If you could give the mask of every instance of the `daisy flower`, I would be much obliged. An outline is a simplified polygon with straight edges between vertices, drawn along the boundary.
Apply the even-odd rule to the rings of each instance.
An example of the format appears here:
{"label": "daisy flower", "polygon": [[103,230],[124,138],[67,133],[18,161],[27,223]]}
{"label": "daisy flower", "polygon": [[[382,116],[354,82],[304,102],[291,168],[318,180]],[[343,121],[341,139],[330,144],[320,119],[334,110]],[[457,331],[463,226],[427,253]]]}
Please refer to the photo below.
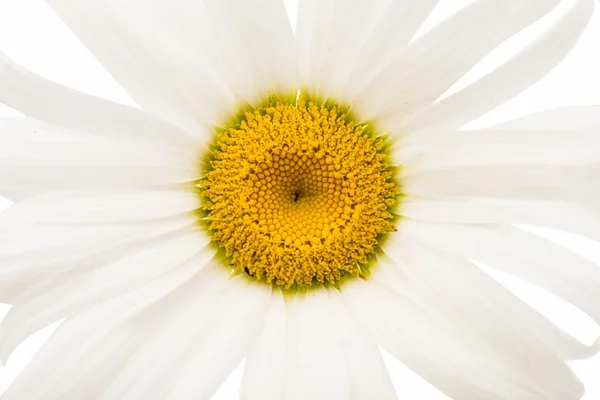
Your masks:
{"label": "daisy flower", "polygon": [[378,345],[453,399],[576,400],[585,389],[565,362],[595,355],[600,344],[587,346],[570,336],[495,281],[473,262],[506,272],[560,296],[600,323],[600,272],[597,265],[570,250],[522,229],[522,224],[556,228],[600,241],[598,195],[600,108],[592,106],[551,110],[480,130],[459,129],[527,88],[556,66],[572,48],[592,15],[595,0],[578,0],[539,38],[494,70],[448,97],[443,94],[498,45],[551,12],[560,0],[476,0],[419,37],[415,37],[437,0],[300,0],[295,33],[281,0],[128,0],[46,0],[140,107],[131,107],[83,94],[41,78],[0,54],[0,101],[28,118],[0,120],[0,192],[17,202],[0,214],[0,300],[14,305],[0,325],[0,358],[4,361],[26,337],[55,321],[65,320],[3,396],[1,400],[116,399],[209,399],[236,365],[246,358],[240,398],[247,400],[286,399],[395,399],[395,394]]}

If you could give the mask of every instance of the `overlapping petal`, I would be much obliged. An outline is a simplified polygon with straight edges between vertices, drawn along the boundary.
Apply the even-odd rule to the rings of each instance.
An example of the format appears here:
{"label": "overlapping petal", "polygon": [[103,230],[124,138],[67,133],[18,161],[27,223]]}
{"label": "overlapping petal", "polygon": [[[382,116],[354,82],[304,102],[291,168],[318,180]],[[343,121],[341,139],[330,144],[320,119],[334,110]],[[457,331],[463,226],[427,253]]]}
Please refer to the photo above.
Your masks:
{"label": "overlapping petal", "polygon": [[204,129],[212,123],[218,123],[231,115],[233,105],[241,101],[253,102],[270,93],[295,89],[295,76],[292,32],[281,0],[221,1],[146,1],[140,0],[124,2],[96,0],[91,1],[49,0],[49,4],[86,45],[140,106],[192,132]]}
{"label": "overlapping petal", "polygon": [[[32,288],[18,297],[16,302],[0,325],[0,358],[6,360],[15,347],[31,334],[54,322],[85,311],[94,305],[123,293],[133,291],[151,281],[165,276],[182,265],[190,264],[192,259],[197,269],[204,265],[214,252],[201,250],[207,245],[208,239],[201,233],[185,230],[149,242],[142,246],[132,247],[122,257],[106,261],[106,263],[77,268],[72,274],[65,274],[50,287],[38,288]],[[139,268],[144,268],[141,274]]]}
{"label": "overlapping petal", "polygon": [[[96,305],[87,311],[65,321],[3,396],[7,399],[20,399],[24,396],[31,399],[47,399],[74,398],[85,396],[100,398],[117,384],[133,371],[135,377],[147,370],[148,364],[140,361],[140,357],[152,357],[154,353],[139,353],[153,343],[154,337],[148,335],[148,331],[155,331],[157,335],[167,335],[171,344],[179,344],[169,333],[177,332],[176,325],[165,323],[175,320],[189,325],[189,314],[174,314],[174,310],[187,311],[191,308],[206,307],[210,299],[216,299],[224,292],[227,280],[223,278],[226,271],[218,265],[207,266],[191,261],[184,266],[135,290]],[[167,357],[165,347],[154,348]],[[164,381],[158,380],[156,384],[161,385]],[[178,331],[184,336],[187,331]],[[205,322],[199,318],[200,326]],[[171,379],[176,379],[177,375],[171,375]],[[125,392],[132,387],[127,385]],[[200,287],[208,290],[199,291]],[[48,365],[54,366],[50,371]]]}
{"label": "overlapping petal", "polygon": [[[396,399],[377,344],[455,399],[577,400],[584,388],[564,362],[597,353],[600,340],[589,347],[572,338],[494,281],[470,260],[508,272],[563,297],[600,323],[600,272],[594,263],[566,249],[509,225],[530,224],[568,230],[599,241],[600,108],[576,107],[545,112],[478,131],[455,130],[502,103],[541,78],[564,58],[581,34],[594,8],[594,0],[579,0],[543,36],[495,70],[452,96],[438,100],[450,87],[497,46],[550,12],[560,0],[476,0],[419,38],[412,40],[437,0],[301,1],[295,38],[281,0],[163,1],[47,0],[49,4],[123,86],[143,111],[85,95],[40,78],[0,54],[0,101],[31,117],[23,120],[0,120],[0,192],[28,197],[0,214],[0,298],[15,304],[0,326],[0,357],[4,359],[30,334],[55,320],[66,319],[46,345],[3,396],[2,400],[83,398],[116,399],[210,397],[233,368],[248,354],[241,399]],[[200,157],[212,139],[213,125],[223,124],[241,104],[255,104],[270,95],[295,95],[297,87],[321,99],[335,99],[351,105],[361,119],[374,121],[393,135],[392,155],[405,195],[398,209],[400,231],[391,234],[369,278],[344,281],[341,289],[318,287],[293,293],[232,274],[209,244],[211,237],[197,229],[199,201],[194,186],[201,177]]]}
{"label": "overlapping petal", "polygon": [[[441,129],[455,129],[492,110],[512,98],[538,81],[560,63],[572,49],[583,32],[593,13],[595,2],[591,0],[580,0],[547,31],[517,54],[496,69],[465,88],[425,108],[413,118],[408,118],[404,115],[390,117],[389,128],[401,133],[407,132],[411,133]],[[574,118],[568,127],[572,128],[578,119]]]}
{"label": "overlapping petal", "polygon": [[[33,73],[16,64],[0,52],[0,101],[30,117],[49,124],[62,131],[68,130],[70,135],[90,135],[101,138],[128,139],[165,145],[185,150],[199,145],[193,135],[206,137],[205,130],[196,130],[192,132],[186,132],[152,115],[134,108],[81,93],[48,80]],[[0,126],[4,131],[9,129],[4,122]],[[1,133],[0,140],[9,134]]]}
{"label": "overlapping petal", "polygon": [[517,0],[498,0],[494,1],[482,0],[471,3],[410,44],[406,51],[388,63],[384,69],[362,90],[357,92],[356,102],[364,117],[369,119],[390,117],[405,118],[414,112],[431,104],[498,45],[542,17],[558,4],[558,0],[539,0],[524,2]]}

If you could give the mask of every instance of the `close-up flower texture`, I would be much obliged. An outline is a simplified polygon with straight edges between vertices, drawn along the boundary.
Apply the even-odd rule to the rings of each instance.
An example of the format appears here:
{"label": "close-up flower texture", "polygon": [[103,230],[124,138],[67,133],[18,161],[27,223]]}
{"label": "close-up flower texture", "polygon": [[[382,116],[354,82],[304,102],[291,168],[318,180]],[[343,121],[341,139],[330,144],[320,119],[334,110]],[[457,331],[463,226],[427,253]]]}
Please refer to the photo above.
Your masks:
{"label": "close-up flower texture", "polygon": [[239,398],[246,400],[381,400],[398,398],[380,348],[453,400],[578,400],[586,390],[569,363],[596,355],[600,341],[585,345],[491,277],[481,265],[509,274],[558,296],[600,324],[600,267],[562,244],[535,234],[525,226],[553,228],[600,242],[600,106],[563,106],[479,129],[463,127],[511,99],[545,76],[568,55],[592,18],[596,0],[576,0],[538,37],[499,66],[447,96],[448,90],[494,49],[564,4],[559,0],[475,0],[417,36],[438,0],[300,0],[293,21],[282,0],[45,0],[52,9],[136,103],[134,107],[88,95],[39,76],[0,52],[0,102],[26,117],[0,118],[0,194],[15,203],[0,213],[0,302],[13,305],[0,325],[0,359],[4,364],[26,338],[52,323],[63,321],[2,396],[1,400],[162,400],[210,399],[239,363],[245,360]]}

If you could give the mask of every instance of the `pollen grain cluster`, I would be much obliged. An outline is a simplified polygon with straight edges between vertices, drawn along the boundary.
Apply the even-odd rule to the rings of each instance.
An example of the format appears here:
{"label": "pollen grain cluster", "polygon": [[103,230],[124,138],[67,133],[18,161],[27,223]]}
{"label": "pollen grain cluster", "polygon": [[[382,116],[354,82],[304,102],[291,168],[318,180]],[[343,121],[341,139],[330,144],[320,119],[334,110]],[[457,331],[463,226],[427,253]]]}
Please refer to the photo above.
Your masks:
{"label": "pollen grain cluster", "polygon": [[383,149],[383,140],[369,134],[337,106],[317,105],[301,98],[295,104],[275,103],[246,112],[236,124],[219,132],[212,155],[211,167],[202,184],[209,227],[217,244],[224,249],[234,269],[259,279],[288,288],[295,285],[308,286],[318,282],[334,284],[345,276],[360,274],[369,254],[374,252],[379,237],[393,229],[389,209],[394,204],[396,191]]}

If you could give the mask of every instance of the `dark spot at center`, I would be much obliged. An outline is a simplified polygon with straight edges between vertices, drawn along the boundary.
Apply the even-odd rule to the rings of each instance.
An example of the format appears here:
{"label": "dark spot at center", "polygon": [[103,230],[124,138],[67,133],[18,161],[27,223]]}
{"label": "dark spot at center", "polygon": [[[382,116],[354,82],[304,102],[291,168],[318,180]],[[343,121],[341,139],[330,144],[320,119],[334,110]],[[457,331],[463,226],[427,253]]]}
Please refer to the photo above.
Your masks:
{"label": "dark spot at center", "polygon": [[294,202],[297,202],[299,200],[300,196],[300,192],[295,192],[294,195]]}

